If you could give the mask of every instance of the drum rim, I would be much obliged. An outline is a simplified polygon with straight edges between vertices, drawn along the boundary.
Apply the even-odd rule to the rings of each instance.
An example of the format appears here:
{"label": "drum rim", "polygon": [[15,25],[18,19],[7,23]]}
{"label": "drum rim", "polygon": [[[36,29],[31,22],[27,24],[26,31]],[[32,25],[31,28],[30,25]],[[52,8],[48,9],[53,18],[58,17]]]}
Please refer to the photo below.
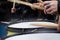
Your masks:
{"label": "drum rim", "polygon": [[[12,37],[14,37],[19,35],[23,36],[21,35],[27,35],[31,34],[29,35],[34,34],[40,34],[38,33],[31,33],[27,34],[17,34],[8,36],[3,39],[6,39]],[[56,34],[60,34],[60,33],[53,33]],[[45,34],[44,32],[43,34]],[[41,34],[42,34],[42,33],[41,32]]]}

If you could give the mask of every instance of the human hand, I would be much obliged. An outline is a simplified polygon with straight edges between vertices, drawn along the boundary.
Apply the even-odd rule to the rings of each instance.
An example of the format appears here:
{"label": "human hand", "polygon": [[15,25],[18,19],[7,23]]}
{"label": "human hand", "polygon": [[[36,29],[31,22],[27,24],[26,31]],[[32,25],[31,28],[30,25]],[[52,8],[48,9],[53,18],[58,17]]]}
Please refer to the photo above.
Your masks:
{"label": "human hand", "polygon": [[11,13],[15,13],[16,12],[16,8],[11,8]]}
{"label": "human hand", "polygon": [[44,3],[43,1],[44,9],[44,13],[47,14],[45,13],[50,14],[51,14],[58,11],[58,1],[45,1]]}

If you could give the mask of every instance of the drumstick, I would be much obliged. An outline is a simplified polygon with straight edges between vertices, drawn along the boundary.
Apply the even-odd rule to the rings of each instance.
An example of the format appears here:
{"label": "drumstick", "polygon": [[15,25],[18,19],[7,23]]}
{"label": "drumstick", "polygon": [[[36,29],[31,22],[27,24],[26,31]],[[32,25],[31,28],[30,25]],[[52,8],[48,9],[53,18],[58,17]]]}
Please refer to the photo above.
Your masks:
{"label": "drumstick", "polygon": [[16,11],[15,4],[15,0],[13,0],[13,6],[11,10],[11,13],[15,13]]}
{"label": "drumstick", "polygon": [[35,24],[31,24],[31,25],[36,26],[41,26],[51,28],[57,28],[58,26],[58,24],[52,23],[54,24],[50,23],[45,24],[47,23],[43,24],[41,23],[37,24],[39,23]]}
{"label": "drumstick", "polygon": [[[16,0],[15,3],[22,4],[26,5],[31,7],[31,6],[37,9],[44,10],[44,8],[36,5],[31,4],[31,3],[20,1]],[[9,0],[7,1],[14,2],[13,0]]]}
{"label": "drumstick", "polygon": [[14,0],[13,4],[13,8],[15,8],[15,0]]}
{"label": "drumstick", "polygon": [[43,3],[43,1],[41,0],[37,0],[41,3]]}
{"label": "drumstick", "polygon": [[40,0],[41,3],[44,1]]}

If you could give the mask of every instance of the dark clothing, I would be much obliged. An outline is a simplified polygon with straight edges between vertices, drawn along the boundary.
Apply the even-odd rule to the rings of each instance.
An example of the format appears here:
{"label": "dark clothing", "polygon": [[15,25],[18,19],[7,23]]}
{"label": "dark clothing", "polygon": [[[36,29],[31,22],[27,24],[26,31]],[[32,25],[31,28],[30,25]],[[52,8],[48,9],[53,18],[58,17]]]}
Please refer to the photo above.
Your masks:
{"label": "dark clothing", "polygon": [[0,2],[6,2],[8,0],[0,0]]}
{"label": "dark clothing", "polygon": [[[38,11],[36,10],[31,9],[31,7],[21,4],[16,4],[16,8],[17,10],[15,14],[15,18],[25,19],[29,19],[34,18],[32,19],[37,18],[38,14]],[[38,1],[34,0],[28,0],[28,2],[32,3],[36,3]]]}
{"label": "dark clothing", "polygon": [[22,6],[21,3],[19,8],[17,8],[17,13],[15,13],[19,16],[21,17],[19,18],[35,18],[37,15],[38,14],[36,10],[32,10],[31,7],[23,5]]}
{"label": "dark clothing", "polygon": [[[38,12],[38,10],[33,10],[33,9],[31,9],[31,7],[25,5],[22,5],[22,4],[16,4],[16,8],[17,10],[16,13],[13,13],[12,15],[10,11],[11,11],[11,9],[13,5],[14,4],[6,1],[4,1],[4,3],[2,2],[0,7],[0,21],[9,21],[11,17],[12,19],[15,18],[15,19],[24,19],[24,18],[27,18],[27,19],[30,18],[31,19],[31,18],[38,18],[40,14],[42,15],[42,18],[45,18],[49,20],[51,19],[51,20],[54,20],[54,18],[55,16],[52,15],[46,15],[43,13],[44,12],[39,10],[39,12]],[[37,0],[28,0],[28,2],[30,2],[30,3],[36,3],[37,2]],[[40,13],[39,13],[40,12]],[[41,16],[40,17],[41,17]]]}
{"label": "dark clothing", "polygon": [[[55,20],[55,15],[51,15],[49,14],[45,15],[43,11],[39,10],[35,10],[31,9],[31,7],[25,5],[19,4],[21,5],[16,5],[17,13],[14,15],[19,15],[15,17],[16,19],[16,17],[19,18],[28,18],[26,19],[31,18],[39,18],[37,17],[46,19],[51,20]],[[28,2],[33,3],[37,3],[37,0],[28,0]],[[46,0],[42,0],[44,1]]]}
{"label": "dark clothing", "polygon": [[4,2],[0,2],[0,21],[9,21],[10,19],[10,13],[12,6],[11,8],[12,4],[12,3],[5,1]]}
{"label": "dark clothing", "polygon": [[58,1],[58,6],[57,4],[58,8],[58,12],[60,15],[60,1]]}

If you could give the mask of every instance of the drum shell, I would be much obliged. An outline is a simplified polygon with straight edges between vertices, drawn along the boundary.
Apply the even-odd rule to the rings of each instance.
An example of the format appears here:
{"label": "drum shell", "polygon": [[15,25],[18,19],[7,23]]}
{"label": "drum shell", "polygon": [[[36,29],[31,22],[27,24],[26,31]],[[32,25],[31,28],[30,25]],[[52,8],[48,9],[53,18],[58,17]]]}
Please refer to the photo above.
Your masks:
{"label": "drum shell", "polygon": [[[39,40],[49,40],[47,39],[51,40],[55,39],[53,40],[59,40],[60,38],[60,34],[58,33],[34,33],[32,34],[26,34],[20,35],[20,34],[9,36],[5,38],[6,40],[10,38],[10,40],[11,40],[12,37],[12,40],[17,39],[15,40],[19,39],[17,40],[22,40],[22,39],[26,40],[30,39],[28,40],[34,40],[32,39]],[[17,37],[18,38],[16,38],[16,37]]]}

